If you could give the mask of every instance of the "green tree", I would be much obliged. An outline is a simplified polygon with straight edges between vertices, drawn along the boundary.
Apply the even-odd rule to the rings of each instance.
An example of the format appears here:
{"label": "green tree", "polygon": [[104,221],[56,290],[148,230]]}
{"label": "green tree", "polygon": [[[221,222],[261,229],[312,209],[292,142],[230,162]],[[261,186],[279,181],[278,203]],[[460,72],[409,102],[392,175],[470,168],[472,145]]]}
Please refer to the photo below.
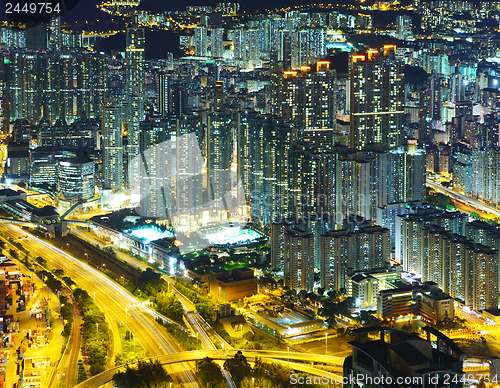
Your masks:
{"label": "green tree", "polygon": [[116,373],[113,377],[116,386],[120,388],[164,388],[169,387],[172,380],[163,367],[158,361],[151,361],[149,362],[139,361],[138,366],[134,368],[127,367],[126,371]]}
{"label": "green tree", "polygon": [[224,368],[230,373],[236,385],[239,386],[244,378],[250,376],[252,372],[252,370],[244,355],[243,355],[241,351],[238,351],[233,358],[228,359],[224,364]]}
{"label": "green tree", "polygon": [[204,386],[208,388],[212,388],[220,386],[224,383],[224,378],[221,371],[219,366],[208,357],[204,358],[204,359],[197,362],[197,371],[198,377]]}
{"label": "green tree", "polygon": [[154,271],[150,268],[148,268],[142,272],[138,279],[138,288],[143,292],[148,295],[156,295],[157,293],[167,289],[167,285],[165,281],[161,278],[161,274]]}
{"label": "green tree", "polygon": [[156,301],[158,308],[159,312],[175,321],[180,322],[182,321],[183,311],[182,305],[178,300],[173,292],[161,292],[157,294]]}

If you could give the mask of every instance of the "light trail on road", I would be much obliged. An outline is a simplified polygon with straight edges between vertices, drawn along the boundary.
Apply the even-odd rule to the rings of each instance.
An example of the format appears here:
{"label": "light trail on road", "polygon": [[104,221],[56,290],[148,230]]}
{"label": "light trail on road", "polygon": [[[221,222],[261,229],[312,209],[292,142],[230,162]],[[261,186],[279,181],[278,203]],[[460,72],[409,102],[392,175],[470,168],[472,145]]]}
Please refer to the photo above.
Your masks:
{"label": "light trail on road", "polygon": [[480,202],[477,200],[468,197],[455,191],[433,182],[427,179],[426,184],[439,192],[440,190],[444,194],[450,196],[463,202],[467,205],[471,205],[477,209],[486,212],[490,213],[496,216],[500,217],[500,211],[490,206]]}
{"label": "light trail on road", "polygon": [[[139,310],[129,306],[140,306],[141,302],[123,288],[95,269],[47,242],[15,226],[9,225],[1,225],[0,230],[4,231],[6,235],[16,240],[20,235],[29,235],[28,239],[23,239],[23,244],[26,249],[37,256],[41,256],[54,267],[63,269],[80,287],[86,290],[91,297],[94,291],[96,302],[103,311],[112,311],[119,319],[134,335],[142,347],[148,351],[151,356],[175,353],[176,350],[151,320],[146,318]],[[186,387],[194,387],[198,386],[196,378],[189,367],[181,363],[180,367],[174,367],[175,376],[180,378],[180,382]],[[143,306],[143,310],[150,315],[155,316],[150,308]],[[133,318],[127,319],[127,312]],[[114,325],[115,322],[108,322]]]}

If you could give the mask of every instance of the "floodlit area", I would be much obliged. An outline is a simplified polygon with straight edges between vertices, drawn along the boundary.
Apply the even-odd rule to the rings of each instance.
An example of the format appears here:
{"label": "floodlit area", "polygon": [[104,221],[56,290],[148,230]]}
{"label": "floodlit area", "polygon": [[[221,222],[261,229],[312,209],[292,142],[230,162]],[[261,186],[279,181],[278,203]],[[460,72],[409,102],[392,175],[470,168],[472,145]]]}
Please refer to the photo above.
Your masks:
{"label": "floodlit area", "polygon": [[203,236],[211,245],[231,245],[251,243],[256,241],[263,236],[259,233],[251,229],[241,229],[237,227],[222,227],[221,229],[215,232],[208,233]]}
{"label": "floodlit area", "polygon": [[293,310],[286,310],[281,313],[280,313],[276,316],[270,316],[269,319],[283,326],[284,325],[292,325],[297,323],[301,323],[309,320],[310,319],[301,314]]}
{"label": "floodlit area", "polygon": [[[200,233],[206,241],[208,241],[210,245],[240,245],[254,242],[264,236],[258,232],[251,229],[241,229],[237,227],[223,227],[215,231],[204,233]],[[146,226],[135,229],[129,229],[125,231],[125,233],[141,240],[146,244],[159,239],[176,237],[172,231],[165,231],[153,226]]]}
{"label": "floodlit area", "polygon": [[170,231],[164,231],[152,226],[147,227],[143,227],[136,229],[125,230],[125,233],[134,237],[140,239],[147,244],[152,241],[159,240],[165,238],[171,238],[176,236]]}

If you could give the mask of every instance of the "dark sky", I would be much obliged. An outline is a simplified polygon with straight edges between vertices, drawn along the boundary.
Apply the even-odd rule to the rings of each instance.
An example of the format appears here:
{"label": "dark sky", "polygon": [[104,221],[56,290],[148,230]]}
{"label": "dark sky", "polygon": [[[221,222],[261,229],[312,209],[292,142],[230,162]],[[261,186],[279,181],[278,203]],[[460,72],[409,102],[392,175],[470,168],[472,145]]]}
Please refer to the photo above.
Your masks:
{"label": "dark sky", "polygon": [[[189,5],[210,5],[214,6],[217,2],[227,1],[225,0],[142,0],[140,8],[155,11],[182,10]],[[307,4],[315,1],[309,0],[296,0],[292,1],[288,0],[244,0],[239,1],[242,9],[249,10],[253,10],[273,8],[284,6],[288,6],[291,4]],[[67,15],[68,19],[79,19],[83,17],[90,17],[99,16],[100,12],[98,12],[96,6],[101,1],[97,0],[79,0],[78,5]],[[238,0],[231,0],[232,3]]]}
{"label": "dark sky", "polygon": [[145,7],[151,4],[154,7],[160,7],[166,10],[180,10],[185,9],[186,6],[191,5],[210,5],[215,6],[216,3],[221,2],[239,2],[242,9],[249,10],[254,10],[279,7],[284,6],[288,6],[292,4],[309,4],[315,2],[312,0],[240,0],[242,1],[234,0],[142,0],[141,4]]}
{"label": "dark sky", "polygon": [[[107,18],[105,14],[97,9],[96,5],[102,0],[62,0],[65,2],[72,2],[76,1],[77,5],[63,16],[63,20],[70,22],[85,20],[95,20]],[[214,6],[217,2],[226,1],[228,0],[142,0],[140,8],[158,12],[172,10],[184,10],[187,5],[210,5]],[[249,11],[254,11],[264,9],[272,9],[293,4],[309,4],[315,2],[312,0],[239,0],[242,9]],[[0,19],[5,20],[4,7],[4,3],[10,0],[4,0],[0,2]],[[345,0],[347,4],[354,0]],[[238,0],[229,0],[234,2]]]}

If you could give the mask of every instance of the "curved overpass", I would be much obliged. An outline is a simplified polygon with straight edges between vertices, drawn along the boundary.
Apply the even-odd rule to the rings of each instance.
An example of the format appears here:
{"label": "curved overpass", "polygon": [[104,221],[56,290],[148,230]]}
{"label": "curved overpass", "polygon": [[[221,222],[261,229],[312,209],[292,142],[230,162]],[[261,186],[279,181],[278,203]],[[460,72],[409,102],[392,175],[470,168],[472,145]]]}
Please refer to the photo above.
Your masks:
{"label": "curved overpass", "polygon": [[[328,356],[321,354],[265,350],[241,350],[244,355],[248,359],[256,357],[276,361],[285,366],[288,364],[288,360],[305,362],[319,362],[338,366],[342,366],[344,361],[343,357]],[[149,358],[148,360],[157,360],[163,365],[192,361],[197,361],[207,357],[219,360],[224,360],[234,357],[238,350],[233,349],[231,350],[205,350],[191,351]],[[113,368],[99,374],[79,384],[74,388],[97,388],[113,380],[114,374],[120,371],[127,365],[136,364],[132,363]],[[326,374],[335,376],[339,375],[306,365],[299,364],[295,362],[290,362],[289,364],[293,369],[321,376]]]}

